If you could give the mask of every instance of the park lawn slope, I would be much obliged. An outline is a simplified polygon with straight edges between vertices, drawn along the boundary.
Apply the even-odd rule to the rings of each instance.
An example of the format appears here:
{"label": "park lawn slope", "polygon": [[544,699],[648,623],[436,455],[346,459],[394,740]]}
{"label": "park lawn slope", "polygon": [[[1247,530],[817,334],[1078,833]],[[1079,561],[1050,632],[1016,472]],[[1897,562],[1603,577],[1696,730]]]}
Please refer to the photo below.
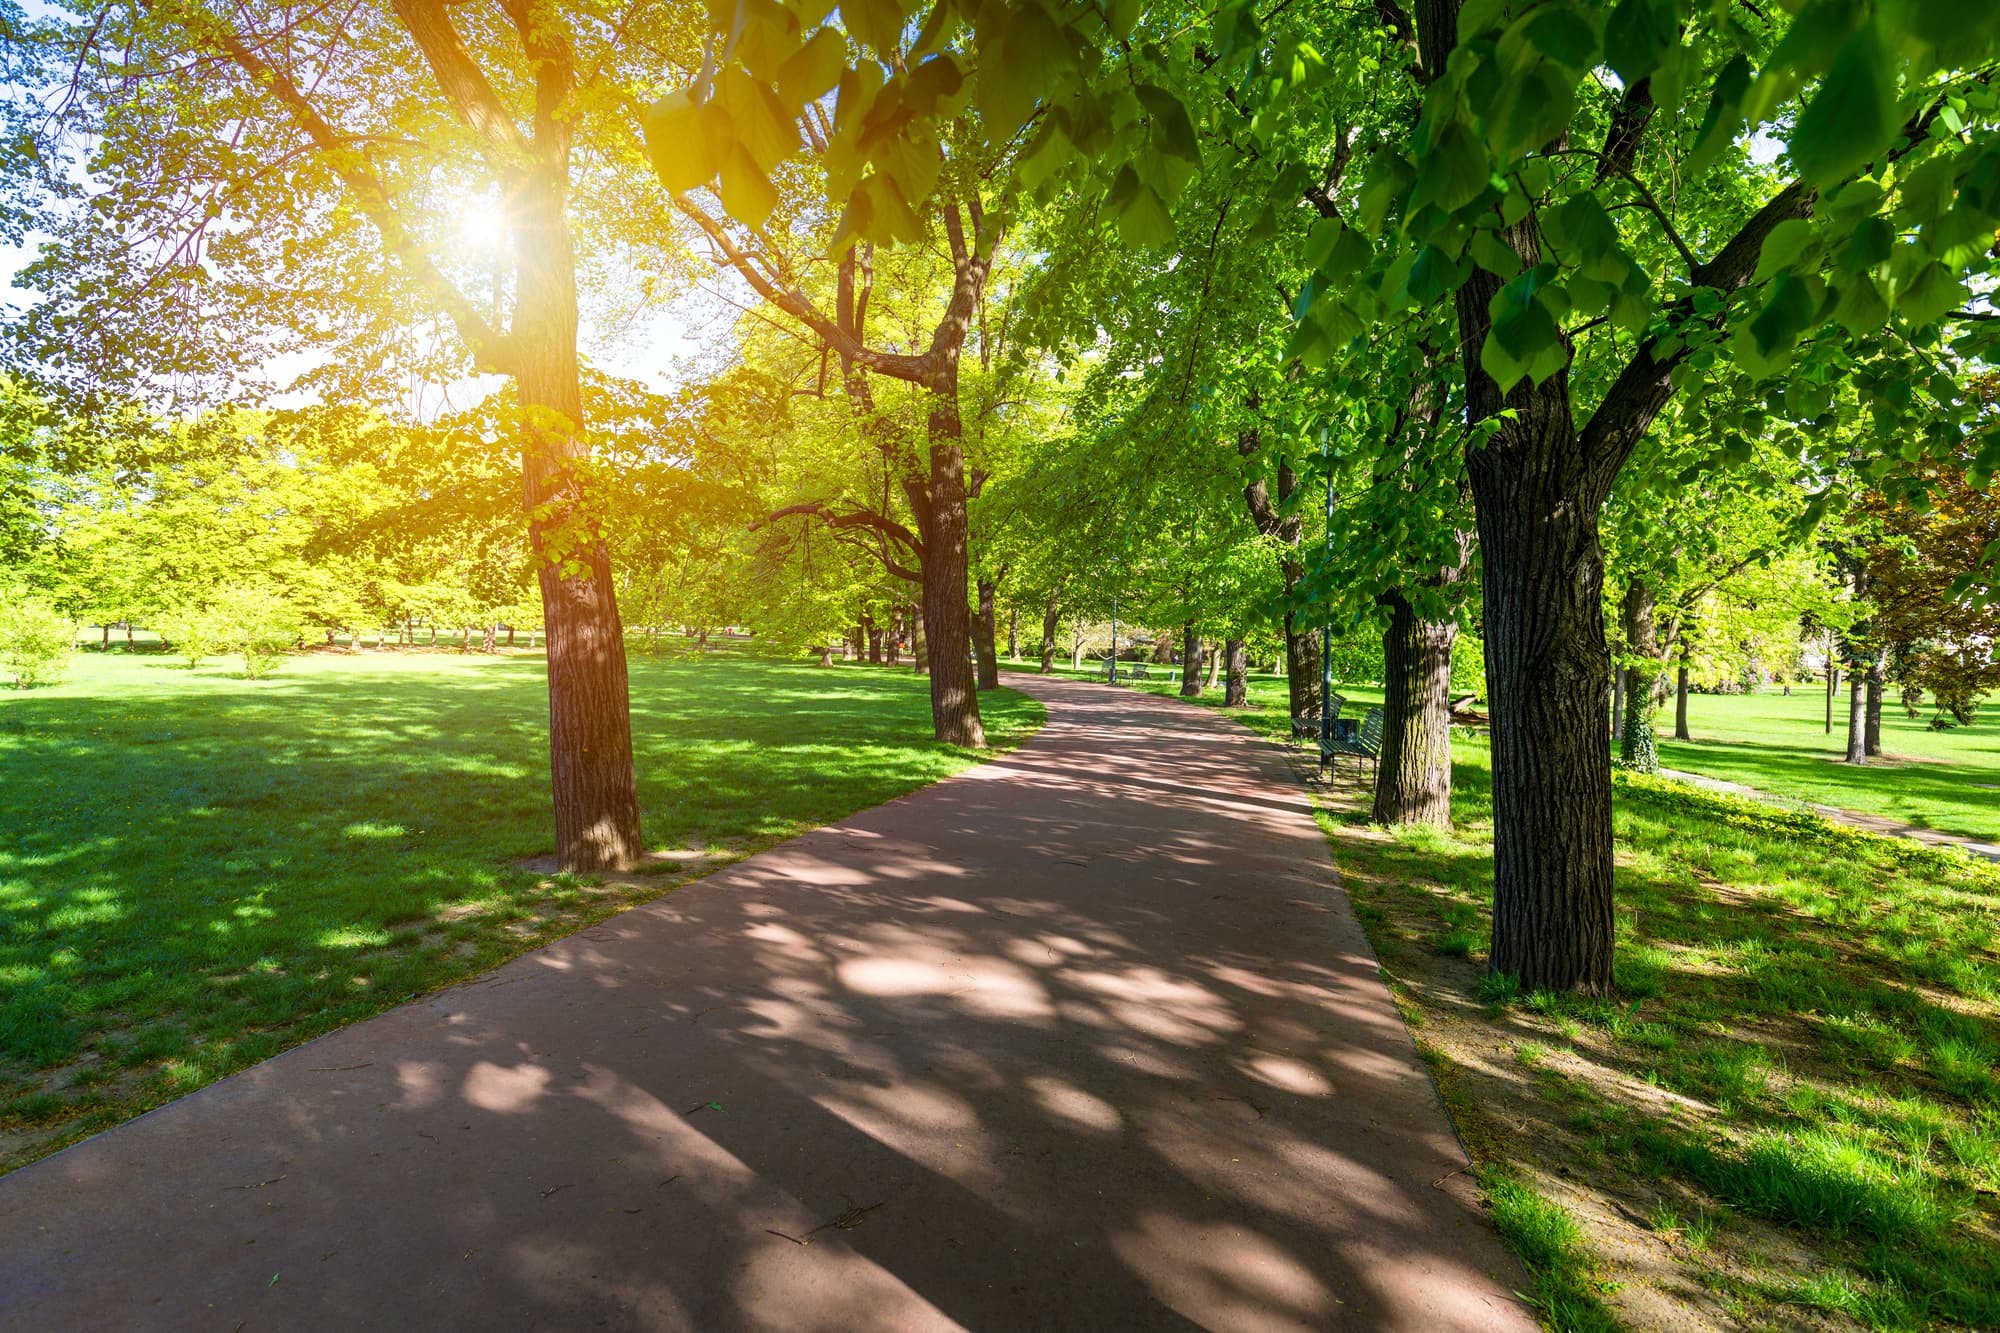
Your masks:
{"label": "park lawn slope", "polygon": [[[490,967],[757,850],[969,767],[980,755],[931,743],[927,682],[905,670],[816,667],[736,656],[690,661],[633,660],[631,707],[646,845],[675,855],[647,873],[605,883],[529,873],[516,863],[550,851],[544,666],[540,657],[409,653],[298,656],[276,678],[251,682],[220,665],[191,670],[159,655],[86,655],[62,687],[0,695],[0,1089],[0,1169],[8,1169],[309,1038]],[[1041,706],[1011,690],[981,696],[989,740],[999,749],[1018,744],[1041,723]]]}
{"label": "park lawn slope", "polygon": [[1599,999],[1520,994],[1485,971],[1492,886],[1490,786],[1484,742],[1456,740],[1454,831],[1369,828],[1361,783],[1337,786],[1325,822],[1344,881],[1459,1126],[1499,1220],[1537,1277],[1533,1296],[1554,1328],[1760,1326],[1903,1329],[2000,1326],[2000,870],[1957,854],[1833,825],[1815,817],[1621,772],[1615,788],[1618,995]]}
{"label": "park lawn slope", "polygon": [[1690,695],[1689,703],[1691,743],[1671,740],[1671,705],[1661,713],[1660,761],[1669,767],[1743,784],[1774,796],[1838,807],[1986,841],[2000,842],[2000,717],[1987,707],[1967,726],[1931,731],[1928,710],[1913,718],[1890,696],[1882,711],[1882,756],[1861,767],[1844,764],[1847,697],[1838,699],[1832,733],[1825,731],[1825,692],[1806,683],[1787,697],[1773,687],[1743,695]]}

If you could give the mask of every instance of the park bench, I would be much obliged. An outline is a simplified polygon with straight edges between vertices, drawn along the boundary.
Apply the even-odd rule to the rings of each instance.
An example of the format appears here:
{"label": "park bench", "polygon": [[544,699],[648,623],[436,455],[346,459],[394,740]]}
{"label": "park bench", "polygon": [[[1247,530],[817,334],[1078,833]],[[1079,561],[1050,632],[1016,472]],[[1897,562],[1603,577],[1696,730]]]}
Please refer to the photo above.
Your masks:
{"label": "park bench", "polygon": [[1129,675],[1134,679],[1150,679],[1150,673],[1146,663],[1138,662],[1131,665]]}
{"label": "park bench", "polygon": [[1365,714],[1357,734],[1351,737],[1335,736],[1321,744],[1321,765],[1336,764],[1338,757],[1343,754],[1355,757],[1358,765],[1362,758],[1368,759],[1372,765],[1378,763],[1381,746],[1383,725],[1383,709],[1371,706]]}
{"label": "park bench", "polygon": [[[1316,716],[1294,716],[1291,721],[1291,739],[1295,745],[1309,737],[1317,738],[1321,730],[1321,719]],[[1329,694],[1325,709],[1326,718],[1331,723],[1339,718],[1345,703],[1344,697],[1337,694]]]}

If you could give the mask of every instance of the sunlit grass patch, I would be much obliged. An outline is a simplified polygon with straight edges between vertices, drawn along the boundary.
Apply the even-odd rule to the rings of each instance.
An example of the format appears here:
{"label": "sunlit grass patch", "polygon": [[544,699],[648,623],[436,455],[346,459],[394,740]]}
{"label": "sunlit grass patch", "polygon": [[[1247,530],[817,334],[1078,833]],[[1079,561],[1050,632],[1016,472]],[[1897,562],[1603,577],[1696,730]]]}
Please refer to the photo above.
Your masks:
{"label": "sunlit grass patch", "polygon": [[1481,1181],[1497,1229],[1519,1255],[1531,1276],[1530,1300],[1550,1327],[1582,1333],[1614,1333],[1620,1326],[1601,1302],[1594,1273],[1595,1261],[1574,1218],[1562,1206],[1515,1179],[1499,1176]]}

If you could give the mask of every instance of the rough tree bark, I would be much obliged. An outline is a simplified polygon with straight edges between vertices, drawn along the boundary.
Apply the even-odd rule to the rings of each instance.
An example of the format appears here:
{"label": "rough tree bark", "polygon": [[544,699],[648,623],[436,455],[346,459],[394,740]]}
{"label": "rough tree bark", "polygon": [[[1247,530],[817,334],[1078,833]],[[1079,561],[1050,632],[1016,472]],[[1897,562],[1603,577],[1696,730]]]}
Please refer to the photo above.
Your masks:
{"label": "rough tree bark", "polygon": [[930,641],[927,633],[925,611],[919,606],[913,610],[910,619],[910,640],[913,669],[916,674],[928,674],[930,670]]}
{"label": "rough tree bark", "polygon": [[1245,641],[1239,638],[1226,640],[1224,646],[1224,657],[1226,668],[1224,703],[1226,707],[1243,707],[1247,705],[1247,653]]}
{"label": "rough tree bark", "polygon": [[1202,642],[1198,636],[1197,627],[1192,621],[1183,626],[1182,637],[1182,668],[1179,694],[1183,697],[1198,697],[1203,689],[1200,677],[1203,654]]}
{"label": "rough tree bark", "polygon": [[1218,682],[1222,660],[1219,642],[1211,642],[1205,647],[1206,663],[1204,682],[1204,690],[1212,690]]}
{"label": "rough tree bark", "polygon": [[606,548],[590,535],[596,519],[572,469],[585,451],[576,340],[577,322],[574,249],[568,216],[573,124],[568,101],[577,81],[569,38],[558,10],[514,0],[501,5],[526,57],[533,87],[531,128],[524,128],[493,88],[440,0],[395,0],[394,6],[446,101],[475,136],[487,161],[504,161],[516,282],[513,326],[502,336],[440,270],[399,213],[385,178],[319,110],[282,62],[272,62],[227,28],[214,33],[220,45],[261,91],[278,101],[327,161],[402,268],[455,326],[480,370],[512,376],[523,415],[518,434],[531,549],[536,555],[548,636],[551,778],[558,863],[568,871],[620,869],[637,858],[641,845],[631,746],[626,656]]}
{"label": "rough tree bark", "polygon": [[[1391,612],[1383,636],[1385,686],[1381,749],[1376,767],[1373,818],[1380,823],[1449,826],[1451,817],[1450,677],[1452,650],[1459,630],[1455,620],[1429,621],[1419,614],[1407,586],[1378,595],[1377,602]],[[1426,346],[1423,371],[1416,376],[1389,438],[1394,443],[1407,431],[1418,435],[1417,446],[1435,430],[1445,395],[1438,379],[1436,358]],[[1472,559],[1472,533],[1454,527],[1449,560],[1434,571],[1427,571],[1417,587],[1446,594],[1468,576]]]}
{"label": "rough tree bark", "polygon": [[1657,773],[1659,769],[1655,723],[1658,677],[1658,641],[1655,598],[1651,584],[1642,575],[1630,578],[1622,604],[1624,639],[1632,659],[1625,667],[1626,708],[1621,738],[1621,758],[1625,765],[1646,773]]}
{"label": "rough tree bark", "polygon": [[1018,661],[1020,656],[1019,643],[1020,612],[1018,607],[1012,607],[1009,612],[1008,657],[1010,661]]}
{"label": "rough tree bark", "polygon": [[995,587],[992,581],[982,577],[977,581],[978,611],[973,623],[974,649],[977,660],[977,688],[983,690],[994,689],[999,687],[996,654]]}
{"label": "rough tree bark", "polygon": [[[1278,541],[1280,574],[1288,598],[1305,571],[1297,551],[1303,536],[1303,520],[1296,510],[1285,512],[1301,481],[1287,460],[1281,456],[1277,463],[1278,497],[1274,504],[1266,480],[1260,476],[1245,487],[1245,501],[1254,524],[1261,533]],[[1285,648],[1283,672],[1287,680],[1290,712],[1293,717],[1318,717],[1321,709],[1319,647],[1316,634],[1300,625],[1296,611],[1287,606],[1284,618]],[[1249,459],[1262,447],[1261,429],[1253,425],[1238,432],[1237,448],[1240,458]],[[1253,413],[1260,404],[1254,391],[1246,405]]]}
{"label": "rough tree bark", "polygon": [[1042,622],[1039,670],[1041,674],[1052,674],[1056,646],[1056,638],[1059,627],[1060,604],[1056,594],[1051,594],[1045,606]]}
{"label": "rough tree bark", "polygon": [[1451,817],[1450,684],[1452,650],[1459,628],[1454,620],[1432,621],[1419,616],[1399,589],[1378,599],[1391,610],[1390,623],[1384,630],[1384,700],[1382,748],[1378,759],[1372,817],[1378,823],[1449,825]]}
{"label": "rough tree bark", "polygon": [[1878,645],[1870,658],[1866,679],[1865,754],[1872,757],[1881,755],[1881,717],[1886,678],[1887,649]]}
{"label": "rough tree bark", "polygon": [[1865,673],[1856,665],[1851,665],[1848,673],[1849,695],[1849,710],[1845,762],[1863,766],[1869,761],[1866,746],[1866,694]]}
{"label": "rough tree bark", "polygon": [[1675,689],[1676,696],[1674,738],[1683,741],[1691,740],[1688,717],[1689,667],[1685,643],[1677,666]]}

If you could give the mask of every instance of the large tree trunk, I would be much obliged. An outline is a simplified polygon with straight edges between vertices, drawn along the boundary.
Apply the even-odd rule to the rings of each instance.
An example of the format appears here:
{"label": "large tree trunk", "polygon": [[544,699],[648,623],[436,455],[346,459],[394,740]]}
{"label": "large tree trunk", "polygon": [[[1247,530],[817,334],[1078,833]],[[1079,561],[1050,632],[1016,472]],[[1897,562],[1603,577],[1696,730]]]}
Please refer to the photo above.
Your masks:
{"label": "large tree trunk", "polygon": [[973,624],[974,650],[977,660],[977,687],[982,690],[997,689],[999,684],[996,659],[995,588],[991,581],[982,578],[977,582],[978,600],[978,611]]}
{"label": "large tree trunk", "polygon": [[1018,661],[1020,657],[1019,646],[1019,636],[1020,614],[1018,607],[1011,607],[1009,615],[1008,655],[1009,661]]}
{"label": "large tree trunk", "polygon": [[1614,739],[1623,737],[1627,704],[1626,687],[1626,668],[1621,665],[1614,668],[1612,674],[1611,693],[1612,697],[1611,712],[1611,734]]}
{"label": "large tree trunk", "polygon": [[1459,629],[1455,621],[1426,621],[1419,617],[1399,590],[1381,598],[1391,611],[1390,625],[1384,630],[1384,698],[1382,745],[1378,763],[1372,818],[1377,823],[1449,825],[1451,814],[1450,684],[1452,649]]}
{"label": "large tree trunk", "polygon": [[1564,401],[1559,417],[1537,400],[1539,411],[1468,457],[1478,515],[1491,715],[1495,846],[1493,971],[1514,977],[1522,987],[1607,993],[1611,990],[1614,937],[1609,752],[1603,738],[1603,705],[1609,662],[1601,609],[1602,563],[1595,498],[1576,494],[1582,488],[1563,460],[1577,451]]}
{"label": "large tree trunk", "polygon": [[1202,690],[1200,675],[1203,654],[1201,641],[1194,623],[1190,622],[1184,625],[1182,635],[1182,675],[1179,692],[1182,697],[1198,697]]}
{"label": "large tree trunk", "polygon": [[620,870],[636,861],[642,849],[629,714],[628,672],[623,633],[606,546],[588,535],[596,522],[571,463],[583,454],[573,250],[567,222],[567,164],[537,172],[537,184],[514,206],[518,291],[513,335],[517,387],[523,411],[521,450],[531,546],[535,554],[546,625],[551,771],[558,864],[569,872]]}
{"label": "large tree trunk", "polygon": [[1053,593],[1047,601],[1043,617],[1040,647],[1040,674],[1052,674],[1054,657],[1056,650],[1056,638],[1059,627],[1059,601]]}
{"label": "large tree trunk", "polygon": [[1677,666],[1675,688],[1675,712],[1674,739],[1682,741],[1691,740],[1688,717],[1689,668],[1685,650]]}
{"label": "large tree trunk", "polygon": [[[1289,597],[1305,570],[1296,553],[1303,536],[1303,522],[1296,510],[1285,512],[1300,483],[1297,474],[1282,457],[1277,464],[1278,499],[1273,503],[1267,483],[1261,476],[1245,487],[1245,501],[1257,530],[1280,543],[1279,565],[1285,591]],[[1287,607],[1284,624],[1286,645],[1284,672],[1287,680],[1290,712],[1294,718],[1319,716],[1321,706],[1320,689],[1319,642],[1310,628],[1300,629],[1295,611]],[[1240,457],[1251,458],[1261,447],[1261,430],[1255,426],[1239,431],[1237,446]],[[1253,412],[1259,407],[1259,397],[1253,391],[1246,404]]]}
{"label": "large tree trunk", "polygon": [[1218,643],[1210,643],[1205,648],[1206,664],[1203,688],[1211,691],[1218,682],[1222,658]]}
{"label": "large tree trunk", "polygon": [[910,644],[913,669],[916,674],[928,674],[930,670],[929,652],[930,648],[923,610],[919,607],[913,609],[910,619]]}
{"label": "large tree trunk", "polygon": [[1868,757],[1866,746],[1866,682],[1857,660],[1850,663],[1848,672],[1849,704],[1845,761],[1851,764],[1866,765]]}
{"label": "large tree trunk", "polygon": [[1288,609],[1285,615],[1286,652],[1285,669],[1291,713],[1295,717],[1318,717],[1321,711],[1320,650],[1318,635],[1310,629],[1298,630],[1296,623],[1296,613]]}
{"label": "large tree trunk", "polygon": [[1226,678],[1224,703],[1226,707],[1242,707],[1247,705],[1247,654],[1245,640],[1239,638],[1225,640],[1224,655],[1226,666]]}
{"label": "large tree trunk", "polygon": [[1655,718],[1657,706],[1658,652],[1654,592],[1645,578],[1635,576],[1629,581],[1623,602],[1624,640],[1633,659],[1626,667],[1626,707],[1621,739],[1621,758],[1627,766],[1646,773],[1659,772]]}
{"label": "large tree trunk", "polygon": [[867,654],[869,663],[873,665],[880,665],[883,661],[883,641],[884,633],[882,627],[871,622],[868,628],[868,647]]}
{"label": "large tree trunk", "polygon": [[1866,755],[1873,757],[1881,755],[1881,719],[1884,690],[1886,683],[1886,648],[1878,647],[1873,651],[1866,677],[1865,733],[1864,747]]}
{"label": "large tree trunk", "polygon": [[930,466],[927,499],[918,512],[924,548],[921,621],[927,652],[935,740],[953,745],[976,748],[985,744],[977,697],[967,593],[969,570],[969,521],[957,397],[956,352],[948,358],[948,368],[930,384],[929,436]]}

